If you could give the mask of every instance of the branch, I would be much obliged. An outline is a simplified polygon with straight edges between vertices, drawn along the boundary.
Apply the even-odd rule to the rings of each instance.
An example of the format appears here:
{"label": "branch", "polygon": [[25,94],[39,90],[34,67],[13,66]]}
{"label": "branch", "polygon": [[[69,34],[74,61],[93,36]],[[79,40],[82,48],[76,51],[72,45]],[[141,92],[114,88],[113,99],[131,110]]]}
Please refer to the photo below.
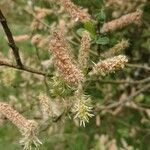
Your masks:
{"label": "branch", "polygon": [[125,80],[102,80],[98,78],[94,79],[91,78],[86,80],[88,82],[92,81],[93,82],[98,82],[104,84],[142,84],[150,81],[150,77],[145,78],[140,80],[127,80],[129,79]]}
{"label": "branch", "polygon": [[4,16],[1,10],[0,11],[0,21],[7,37],[9,43],[7,44],[12,48],[15,59],[18,67],[22,68],[23,66],[22,62],[21,61],[20,55],[19,54],[19,50],[17,46],[16,45],[11,32],[7,24],[6,18]]}
{"label": "branch", "polygon": [[4,61],[1,61],[0,59],[0,66],[4,66],[12,68],[19,70],[25,71],[28,72],[35,74],[41,75],[45,77],[50,77],[54,76],[51,74],[47,74],[46,72],[42,72],[29,67],[23,65],[20,69],[20,66],[8,63]]}
{"label": "branch", "polygon": [[135,97],[140,94],[140,93],[148,90],[149,88],[150,90],[150,84],[145,85],[143,88],[142,88],[138,90],[127,98],[125,100],[114,103],[109,105],[105,107],[101,107],[98,111],[107,110],[107,109],[111,109],[115,108],[119,106],[122,106],[133,99]]}

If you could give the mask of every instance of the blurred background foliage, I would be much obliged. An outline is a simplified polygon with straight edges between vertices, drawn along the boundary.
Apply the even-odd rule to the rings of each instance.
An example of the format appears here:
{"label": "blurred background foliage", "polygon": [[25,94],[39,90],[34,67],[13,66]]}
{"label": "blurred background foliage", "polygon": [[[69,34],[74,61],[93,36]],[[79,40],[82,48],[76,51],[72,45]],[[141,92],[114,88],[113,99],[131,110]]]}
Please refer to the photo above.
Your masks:
{"label": "blurred background foliage", "polygon": [[[67,117],[56,123],[52,123],[50,127],[46,131],[41,133],[38,137],[42,140],[43,144],[40,148],[42,150],[100,150],[117,150],[114,148],[125,150],[133,150],[137,149],[142,150],[150,150],[150,98],[149,91],[145,91],[134,98],[133,101],[137,104],[139,108],[125,107],[121,107],[118,113],[114,113],[118,110],[104,111],[92,118],[85,128],[83,127],[79,127],[78,124],[67,116]],[[46,91],[43,79],[39,76],[15,70],[15,72],[11,70],[11,77],[14,73],[14,80],[8,86],[4,85],[2,77],[6,68],[4,67],[0,67],[0,100],[8,102],[25,115],[30,118],[38,118],[39,116],[37,96],[42,91]],[[130,45],[124,52],[128,57],[131,64],[139,64],[142,66],[148,66],[150,63],[150,2],[148,1],[142,2],[139,0],[137,6],[131,10],[137,10],[138,6],[143,10],[142,26],[138,27],[133,25],[118,31],[105,35],[110,39],[109,44],[101,46],[101,52],[103,52],[114,45],[123,38],[129,40]],[[33,17],[22,9],[26,8],[31,2],[33,6],[44,7],[50,9],[54,6],[45,0],[34,0],[30,1],[22,0],[0,0],[0,7],[5,15],[12,32],[14,36],[26,34],[30,35],[35,34],[30,29],[30,24],[33,18]],[[143,84],[117,84],[109,83],[105,84],[98,82],[91,82],[85,92],[92,96],[93,103],[98,105],[108,103],[110,98],[113,101],[117,101],[124,97],[128,97],[138,89],[145,85]],[[0,121],[0,150],[12,150],[21,149],[17,142],[20,137],[20,134],[16,128],[8,121]],[[113,13],[115,9],[112,6],[106,7],[108,1],[100,0],[74,0],[74,3],[85,8],[88,8],[90,14],[96,19],[96,17],[103,9],[103,12],[106,16],[106,21],[114,19]],[[140,80],[146,78],[150,75],[148,70],[141,68],[125,67],[125,69],[114,74],[111,74],[104,78],[107,80]],[[36,47],[31,42],[31,38],[25,41],[17,43],[24,63],[32,67],[40,68],[36,54]],[[12,59],[11,51],[9,49],[2,27],[0,27],[0,58]],[[42,61],[49,59],[49,54],[46,48],[39,49],[39,51]],[[58,20],[59,16],[50,15],[46,17],[44,21],[48,24]],[[72,36],[72,31],[80,38],[77,33],[77,29],[84,28],[84,24],[76,24],[70,31],[69,35]],[[42,33],[44,35],[49,35],[44,31],[40,30],[35,33]],[[94,44],[92,51],[96,52],[97,47]],[[72,45],[77,52],[79,47],[79,46]],[[91,53],[90,57],[96,60],[95,56]],[[123,12],[119,12],[121,17],[124,13],[124,9]],[[132,1],[128,1],[132,6]],[[79,41],[73,40],[79,44]],[[121,11],[120,7],[117,11]],[[147,111],[142,111],[143,108]]]}

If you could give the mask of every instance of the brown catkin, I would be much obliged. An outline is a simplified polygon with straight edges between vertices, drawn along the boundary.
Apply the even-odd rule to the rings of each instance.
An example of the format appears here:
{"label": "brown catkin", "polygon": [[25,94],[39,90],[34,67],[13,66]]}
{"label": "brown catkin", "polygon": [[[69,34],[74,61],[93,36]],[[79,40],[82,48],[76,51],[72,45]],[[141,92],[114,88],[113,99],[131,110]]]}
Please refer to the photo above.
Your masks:
{"label": "brown catkin", "polygon": [[43,116],[43,120],[44,122],[48,120],[49,118],[53,118],[54,116],[54,118],[60,116],[62,113],[63,109],[62,105],[62,101],[58,99],[56,99],[52,101],[46,94],[42,93],[38,96],[38,97],[40,104],[41,109]]}
{"label": "brown catkin", "polygon": [[103,58],[107,58],[117,55],[123,51],[121,50],[123,50],[129,46],[129,42],[127,40],[123,40],[121,41],[115,45],[107,51],[101,54],[102,59]]}
{"label": "brown catkin", "polygon": [[32,31],[33,29],[33,31],[39,29],[43,29],[44,28],[43,25],[37,20],[42,20],[48,15],[52,13],[52,10],[44,8],[36,7],[34,9],[36,15],[34,16],[37,16],[33,18],[33,22],[32,20],[30,27]]}
{"label": "brown catkin", "polygon": [[140,19],[141,21],[142,13],[144,13],[140,10],[139,10],[135,11],[135,12],[124,15],[123,16],[119,18],[106,23],[103,25],[100,31],[102,33],[110,32],[114,31],[118,29],[120,29],[132,23],[139,25],[141,23]]}
{"label": "brown catkin", "polygon": [[119,55],[112,58],[109,58],[105,60],[101,61],[96,64],[95,65],[92,70],[89,74],[90,75],[99,75],[104,76],[109,73],[114,72],[114,71],[124,67],[125,63],[129,62],[128,61],[127,57],[123,55]]}
{"label": "brown catkin", "polygon": [[9,106],[9,104],[2,102],[0,102],[0,113],[13,123],[20,131],[22,133],[23,137],[20,141],[20,144],[24,146],[24,150],[31,148],[32,143],[33,144],[37,147],[41,144],[42,144],[36,136],[37,134],[38,124],[37,122],[33,120],[29,120],[27,119],[15,110]]}
{"label": "brown catkin", "polygon": [[90,39],[90,35],[86,30],[84,33],[83,31],[81,42],[81,47],[80,47],[78,60],[80,68],[83,69],[87,68],[87,64],[89,55],[90,43],[91,37]]}
{"label": "brown catkin", "polygon": [[54,31],[50,46],[50,51],[52,51],[54,56],[54,63],[57,67],[59,71],[62,76],[66,81],[69,84],[73,85],[77,85],[83,80],[83,76],[81,72],[73,62],[73,61],[69,52],[70,51],[69,48],[70,48],[67,43],[64,39],[64,38],[63,34],[59,31]]}
{"label": "brown catkin", "polygon": [[31,37],[29,35],[25,34],[24,35],[20,35],[16,36],[13,37],[16,43],[17,42],[22,42],[26,41]]}
{"label": "brown catkin", "polygon": [[88,12],[83,9],[82,9],[78,6],[74,4],[71,0],[56,0],[59,4],[63,6],[65,9],[75,21],[79,21],[78,20],[82,22],[88,21],[92,18],[91,17],[88,13]]}
{"label": "brown catkin", "polygon": [[40,34],[36,34],[32,37],[31,42],[32,44],[39,48],[43,48],[43,49],[47,48],[47,47],[49,44],[49,37],[44,36]]}
{"label": "brown catkin", "polygon": [[47,95],[43,93],[41,93],[38,97],[40,104],[41,109],[43,117],[44,122],[45,121],[48,120],[49,116],[51,113],[50,101]]}
{"label": "brown catkin", "polygon": [[25,131],[23,130],[28,130],[30,126],[28,126],[32,123],[28,120],[15,110],[9,106],[10,105],[3,102],[0,102],[0,112],[7,118],[15,125],[22,131],[22,130]]}

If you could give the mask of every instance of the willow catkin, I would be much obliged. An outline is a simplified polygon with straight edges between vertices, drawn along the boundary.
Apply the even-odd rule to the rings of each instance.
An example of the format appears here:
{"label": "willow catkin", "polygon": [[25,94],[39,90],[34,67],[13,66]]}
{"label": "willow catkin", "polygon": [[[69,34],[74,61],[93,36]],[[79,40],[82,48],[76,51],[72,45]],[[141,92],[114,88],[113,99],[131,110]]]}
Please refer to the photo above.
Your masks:
{"label": "willow catkin", "polygon": [[44,28],[43,25],[37,20],[42,20],[48,15],[52,13],[52,10],[44,8],[36,7],[34,9],[36,15],[35,16],[32,21],[30,26],[31,30],[34,30],[32,31],[39,29],[43,29]]}
{"label": "willow catkin", "polygon": [[78,59],[79,65],[81,69],[85,69],[87,66],[88,59],[89,55],[90,43],[91,37],[90,39],[90,35],[86,30],[84,33],[83,31],[81,42],[81,47],[80,47]]}
{"label": "willow catkin", "polygon": [[36,34],[32,37],[31,42],[32,44],[39,48],[43,48],[43,49],[47,48],[47,47],[49,44],[49,37],[44,36],[40,34]]}
{"label": "willow catkin", "polygon": [[31,37],[29,35],[25,34],[23,35],[13,36],[15,42],[22,42],[26,41]]}
{"label": "willow catkin", "polygon": [[50,101],[47,95],[42,93],[40,93],[40,95],[38,97],[41,109],[43,117],[44,122],[45,121],[48,120],[50,113],[51,115],[51,109],[50,104],[49,100]]}
{"label": "willow catkin", "polygon": [[63,108],[61,104],[62,104],[62,101],[57,99],[56,99],[52,101],[46,94],[42,93],[38,96],[38,97],[40,104],[41,109],[43,116],[43,120],[44,122],[48,120],[50,118],[56,117],[60,116],[63,110]]}
{"label": "willow catkin", "polygon": [[142,13],[144,13],[140,10],[139,10],[135,11],[135,12],[124,15],[123,16],[119,18],[106,23],[103,25],[100,31],[102,33],[110,32],[114,31],[118,29],[120,29],[132,23],[139,25],[141,23],[140,19],[141,21]]}
{"label": "willow catkin", "polygon": [[112,12],[112,17],[115,18],[117,18],[124,14],[128,14],[127,13],[135,11],[137,8],[141,8],[148,0],[125,0],[127,1],[123,0],[107,0],[106,2],[106,6],[109,10],[110,8]]}
{"label": "willow catkin", "polygon": [[21,130],[23,130],[27,128],[27,121],[28,123],[27,119],[26,119],[20,114],[16,111],[11,108],[8,104],[1,102],[0,103],[0,110],[1,114],[2,114],[7,118],[15,125]]}
{"label": "willow catkin", "polygon": [[127,40],[123,40],[121,41],[115,45],[107,51],[101,54],[101,57],[106,58],[107,58],[117,55],[123,51],[121,50],[123,50],[129,46],[129,42]]}
{"label": "willow catkin", "polygon": [[75,114],[74,119],[78,119],[80,124],[80,126],[84,126],[85,128],[85,124],[86,122],[88,123],[90,118],[94,116],[94,114],[92,112],[93,107],[91,103],[91,99],[90,96],[85,95],[82,90],[82,89],[79,88],[80,84],[78,87],[78,89],[75,94],[75,97],[74,106],[72,110],[74,114]]}
{"label": "willow catkin", "polygon": [[58,0],[54,1],[57,2],[65,8],[66,12],[68,12],[72,18],[73,20],[78,21],[78,20],[82,22],[88,21],[92,18],[91,17],[86,10],[82,9],[78,6],[74,4],[71,0]]}
{"label": "willow catkin", "polygon": [[116,57],[105,59],[107,60],[100,61],[96,64],[95,65],[92,70],[89,74],[90,75],[99,75],[104,76],[109,73],[114,72],[114,71],[124,67],[125,63],[129,62],[128,61],[127,57],[123,55],[117,55],[119,56],[114,56]]}
{"label": "willow catkin", "polygon": [[33,141],[33,145],[34,143],[36,147],[37,146],[41,143],[36,136],[36,134],[38,126],[37,122],[36,122],[33,120],[29,120],[27,119],[15,110],[9,106],[9,104],[2,102],[0,102],[0,113],[3,115],[13,123],[21,132],[24,137],[23,138],[21,141],[21,144],[24,145],[25,150],[26,149],[31,146],[31,145]]}
{"label": "willow catkin", "polygon": [[64,39],[63,34],[59,31],[54,31],[52,39],[50,45],[50,51],[52,51],[54,56],[54,63],[57,67],[60,73],[67,83],[73,85],[77,85],[83,80],[83,76],[81,72],[73,62],[73,61],[69,52],[69,47],[67,43]]}

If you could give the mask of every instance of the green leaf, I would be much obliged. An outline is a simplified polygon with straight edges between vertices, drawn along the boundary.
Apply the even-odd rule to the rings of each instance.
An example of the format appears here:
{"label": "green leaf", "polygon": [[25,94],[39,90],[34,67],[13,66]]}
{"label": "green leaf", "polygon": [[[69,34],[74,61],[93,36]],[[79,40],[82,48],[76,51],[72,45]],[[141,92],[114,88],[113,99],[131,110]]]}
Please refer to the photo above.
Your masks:
{"label": "green leaf", "polygon": [[105,45],[109,43],[109,38],[107,37],[98,37],[98,39],[96,41],[97,44]]}
{"label": "green leaf", "polygon": [[84,28],[91,33],[91,35],[95,37],[96,35],[96,29],[95,24],[91,21],[86,22],[84,24]]}
{"label": "green leaf", "polygon": [[82,37],[82,33],[87,30],[83,29],[85,28],[80,28],[77,30],[77,34]]}

